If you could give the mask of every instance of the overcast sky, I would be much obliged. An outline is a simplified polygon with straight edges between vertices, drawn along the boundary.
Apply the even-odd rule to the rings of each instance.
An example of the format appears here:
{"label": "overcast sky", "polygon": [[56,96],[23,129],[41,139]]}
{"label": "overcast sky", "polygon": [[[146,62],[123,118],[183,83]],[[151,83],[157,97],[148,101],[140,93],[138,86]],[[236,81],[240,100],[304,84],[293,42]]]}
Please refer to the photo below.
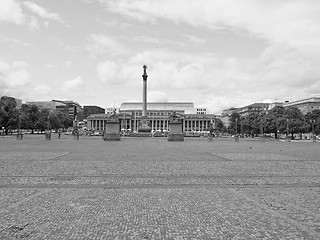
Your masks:
{"label": "overcast sky", "polygon": [[12,96],[27,101],[60,99],[77,101],[82,105],[97,105],[103,107],[118,106],[125,101],[142,101],[142,67],[145,63],[148,67],[148,101],[193,101],[196,106],[207,107],[210,113],[221,113],[222,109],[233,107],[239,107],[252,103],[291,100],[314,96],[320,93],[320,0],[314,0],[68,0],[0,0],[0,95]]}

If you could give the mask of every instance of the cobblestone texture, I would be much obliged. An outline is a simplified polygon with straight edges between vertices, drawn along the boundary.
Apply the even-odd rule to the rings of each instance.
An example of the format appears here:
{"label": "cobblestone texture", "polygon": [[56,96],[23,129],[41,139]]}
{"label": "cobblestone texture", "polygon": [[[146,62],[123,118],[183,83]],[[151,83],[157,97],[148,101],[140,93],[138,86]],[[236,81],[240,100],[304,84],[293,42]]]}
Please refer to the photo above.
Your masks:
{"label": "cobblestone texture", "polygon": [[119,142],[106,142],[99,138],[81,138],[79,142],[65,135],[62,139],[54,138],[48,142],[41,136],[25,136],[21,142],[12,137],[0,138],[0,239],[320,239],[320,149],[317,143],[301,143],[242,141],[238,143],[226,140],[209,142],[205,139],[185,139],[185,142],[168,142],[164,139],[123,139]]}

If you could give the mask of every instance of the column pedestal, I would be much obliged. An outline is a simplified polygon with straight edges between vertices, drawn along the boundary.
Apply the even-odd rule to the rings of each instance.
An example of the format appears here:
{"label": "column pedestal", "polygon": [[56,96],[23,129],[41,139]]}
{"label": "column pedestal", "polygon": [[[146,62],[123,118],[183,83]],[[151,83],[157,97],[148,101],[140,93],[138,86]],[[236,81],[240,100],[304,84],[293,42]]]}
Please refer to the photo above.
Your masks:
{"label": "column pedestal", "polygon": [[151,132],[151,128],[148,120],[147,117],[142,117],[142,119],[140,121],[139,125],[138,132],[149,133]]}
{"label": "column pedestal", "polygon": [[169,128],[168,141],[184,141],[184,136],[182,130],[182,125],[181,121],[170,121],[169,124]]}
{"label": "column pedestal", "polygon": [[107,121],[106,124],[106,130],[103,136],[104,141],[119,141],[121,140],[120,133],[120,125],[119,121]]}

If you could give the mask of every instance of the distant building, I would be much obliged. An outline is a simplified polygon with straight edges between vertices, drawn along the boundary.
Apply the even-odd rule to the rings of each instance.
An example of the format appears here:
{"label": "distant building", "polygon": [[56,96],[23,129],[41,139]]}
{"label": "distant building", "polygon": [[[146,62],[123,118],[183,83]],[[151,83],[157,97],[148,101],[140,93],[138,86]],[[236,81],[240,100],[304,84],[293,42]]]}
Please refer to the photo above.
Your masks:
{"label": "distant building", "polygon": [[286,102],[282,105],[285,107],[296,107],[300,109],[303,114],[305,114],[309,112],[311,112],[316,109],[320,109],[320,97],[310,97],[312,98],[308,98],[294,101],[290,102]]}
{"label": "distant building", "polygon": [[98,106],[83,106],[84,119],[85,117],[86,119],[89,115],[96,114],[105,114],[105,109]]}
{"label": "distant building", "polygon": [[245,116],[250,114],[253,113],[267,112],[269,109],[269,103],[255,103],[248,105],[237,109],[236,112],[240,114],[240,116]]}
{"label": "distant building", "polygon": [[21,108],[22,104],[22,100],[20,99],[14,98],[16,102],[16,108],[19,109]]}
{"label": "distant building", "polygon": [[44,109],[57,110],[57,107],[61,105],[64,107],[66,107],[66,105],[64,104],[59,103],[51,101],[32,101],[30,102],[26,102],[27,105],[35,105],[40,109]]}
{"label": "distant building", "polygon": [[115,111],[115,113],[119,113],[120,109],[115,107],[111,107],[107,108],[105,113],[108,114],[113,114]]}
{"label": "distant building", "polygon": [[284,104],[284,102],[273,102],[269,104],[269,110],[270,110],[275,107],[279,106],[283,106]]}
{"label": "distant building", "polygon": [[[170,115],[174,110],[176,113],[189,114],[193,114],[195,113],[194,104],[191,102],[148,102],[147,104],[147,108],[149,112],[156,111],[161,112],[162,115]],[[120,113],[126,111],[138,111],[142,110],[142,102],[125,102],[121,104],[120,109]]]}
{"label": "distant building", "polygon": [[196,108],[196,114],[205,115],[207,114],[207,108]]}
{"label": "distant building", "polygon": [[[84,118],[84,114],[82,106],[78,103],[70,100],[52,100],[53,102],[65,104],[66,105],[68,110],[68,114],[74,118],[76,115],[78,119],[78,120],[82,121]],[[60,109],[65,111],[66,109],[66,108],[61,106]],[[57,110],[59,110],[58,107]]]}
{"label": "distant building", "polygon": [[229,119],[232,113],[235,112],[239,114],[241,116],[246,116],[252,113],[268,112],[270,104],[268,103],[254,103],[243,107],[237,108],[231,108],[223,110],[223,111],[220,118],[224,125],[227,127],[229,126]]}
{"label": "distant building", "polygon": [[232,108],[225,109],[223,110],[221,115],[220,118],[224,125],[224,126],[228,127],[229,125],[229,120],[230,116],[234,111],[235,113],[238,109],[239,108],[230,107]]}
{"label": "distant building", "polygon": [[[184,132],[191,131],[206,131],[209,127],[211,119],[215,119],[217,115],[201,114],[196,114],[196,110],[192,102],[148,102],[147,105],[147,114],[148,120],[153,131],[159,130],[161,131],[169,129],[169,118],[173,112],[174,112],[181,117]],[[142,102],[126,102],[121,104],[119,111],[120,125],[120,129],[128,129],[138,131],[140,121],[142,117]],[[96,130],[101,131],[105,130],[106,120],[111,113],[106,114],[100,114],[90,115],[87,119],[87,123],[88,129]]]}

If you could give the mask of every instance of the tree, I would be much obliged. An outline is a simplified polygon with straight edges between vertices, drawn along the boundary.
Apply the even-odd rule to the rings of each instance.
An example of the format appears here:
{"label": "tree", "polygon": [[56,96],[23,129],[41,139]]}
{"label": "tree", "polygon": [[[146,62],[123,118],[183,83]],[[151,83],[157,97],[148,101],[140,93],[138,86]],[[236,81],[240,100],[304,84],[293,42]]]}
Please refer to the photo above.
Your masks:
{"label": "tree", "polygon": [[220,131],[221,132],[223,132],[224,128],[224,125],[221,119],[217,118],[215,120],[215,125],[216,129]]}
{"label": "tree", "polygon": [[22,128],[27,129],[31,129],[33,135],[34,132],[34,128],[35,130],[40,117],[40,111],[37,105],[29,105],[23,104],[21,108],[22,124]]}
{"label": "tree", "polygon": [[18,120],[19,112],[17,108],[16,110],[16,102],[14,98],[5,96],[2,96],[0,100],[0,124],[3,128],[4,127],[6,135],[8,134],[9,129],[16,128],[18,127]]}
{"label": "tree", "polygon": [[286,118],[288,130],[292,137],[293,139],[293,134],[297,133],[301,133],[306,131],[308,129],[308,125],[305,120],[304,116],[298,107],[287,107],[285,110],[284,115]]}
{"label": "tree", "polygon": [[286,119],[284,115],[285,113],[285,108],[282,106],[276,106],[269,111],[265,117],[265,132],[268,133],[273,133],[275,134],[275,138],[278,139],[278,131],[280,132],[284,132],[286,129]]}
{"label": "tree", "polygon": [[51,127],[47,124],[49,124],[48,119],[50,112],[50,110],[48,109],[41,109],[40,111],[39,118],[36,124],[36,128],[40,130],[41,132],[46,130],[46,129]]}
{"label": "tree", "polygon": [[240,117],[239,113],[238,113],[234,111],[235,112],[232,112],[229,119],[229,123],[228,132],[232,134],[238,134],[240,131],[240,126],[241,128],[240,121]]}
{"label": "tree", "polygon": [[306,124],[308,124],[309,125],[308,130],[308,132],[312,132],[312,127],[314,127],[314,133],[316,134],[320,134],[320,109],[316,109],[311,112],[307,113],[305,116]]}
{"label": "tree", "polygon": [[60,120],[56,112],[52,111],[54,112],[50,112],[48,118],[49,118],[49,122],[51,129],[55,129],[57,131],[60,127],[61,129],[61,125]]}
{"label": "tree", "polygon": [[260,114],[256,112],[253,112],[243,117],[241,117],[241,124],[243,132],[243,133],[248,134],[252,136],[259,134],[259,133],[261,130],[261,123],[262,119]]}
{"label": "tree", "polygon": [[60,121],[60,128],[64,128],[65,129],[73,126],[73,121],[72,117],[68,114],[60,111],[57,111],[56,114]]}

